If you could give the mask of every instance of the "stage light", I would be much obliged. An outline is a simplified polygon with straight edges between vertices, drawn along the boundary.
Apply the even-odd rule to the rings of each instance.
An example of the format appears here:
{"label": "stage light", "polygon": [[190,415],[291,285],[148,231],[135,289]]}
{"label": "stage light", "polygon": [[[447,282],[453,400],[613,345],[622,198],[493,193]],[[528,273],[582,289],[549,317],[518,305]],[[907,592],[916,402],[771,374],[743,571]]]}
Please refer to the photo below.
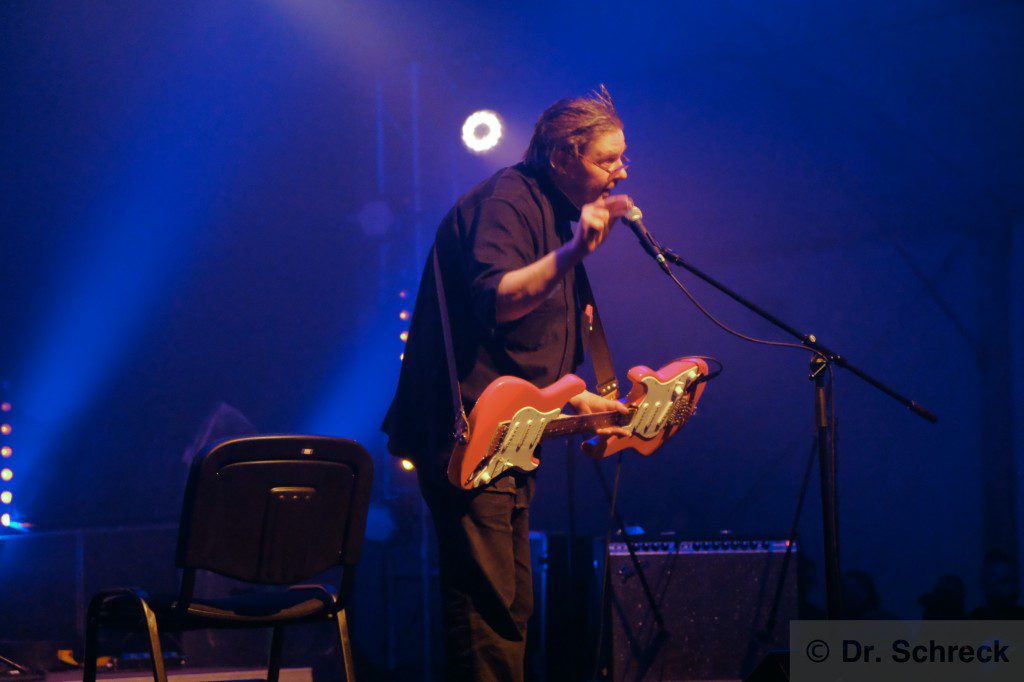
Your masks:
{"label": "stage light", "polygon": [[399,314],[400,319],[404,321],[408,320],[410,316],[410,312],[406,310],[402,310]]}
{"label": "stage light", "polygon": [[495,112],[487,110],[481,110],[473,113],[466,119],[462,127],[462,139],[467,148],[476,153],[484,153],[494,148],[500,140],[502,135],[502,127],[501,120]]}
{"label": "stage light", "polygon": [[398,295],[400,299],[405,299],[408,297],[408,293],[406,290],[403,290],[399,291]]}
{"label": "stage light", "polygon": [[400,333],[400,338],[403,343],[407,341],[408,337],[408,331],[404,331]]}
{"label": "stage light", "polygon": [[0,503],[6,504],[10,504],[13,497],[11,491],[3,491],[0,495]]}
{"label": "stage light", "polygon": [[9,402],[2,402],[4,403],[0,403],[0,411],[6,412],[10,412],[12,408],[11,403]]}
{"label": "stage light", "polygon": [[4,513],[0,518],[0,524],[4,527],[9,527],[11,524],[11,517],[9,513]]}
{"label": "stage light", "polygon": [[5,423],[0,426],[0,434],[7,435],[11,434],[12,428],[10,424]]}
{"label": "stage light", "polygon": [[12,456],[13,452],[12,448],[9,446],[3,446],[0,450],[0,455],[4,458],[8,458]]}
{"label": "stage light", "polygon": [[400,355],[400,361],[404,361],[404,353],[403,353],[401,354]]}
{"label": "stage light", "polygon": [[13,476],[13,472],[10,468],[5,468],[0,471],[0,479],[6,482],[12,480]]}
{"label": "stage light", "polygon": [[401,459],[400,463],[403,470],[408,471],[412,471],[416,468],[413,462],[407,459]]}

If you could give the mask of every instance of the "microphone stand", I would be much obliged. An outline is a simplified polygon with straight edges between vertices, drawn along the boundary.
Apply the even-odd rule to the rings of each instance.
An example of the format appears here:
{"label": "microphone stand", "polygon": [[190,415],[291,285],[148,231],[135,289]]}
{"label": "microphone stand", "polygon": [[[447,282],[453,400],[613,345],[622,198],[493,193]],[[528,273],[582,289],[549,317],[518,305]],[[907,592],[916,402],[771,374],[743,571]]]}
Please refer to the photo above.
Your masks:
{"label": "microphone stand", "polygon": [[905,397],[851,363],[838,353],[820,343],[813,334],[804,334],[691,264],[669,249],[661,247],[642,224],[638,210],[635,219],[625,221],[636,234],[646,252],[652,256],[666,274],[676,279],[668,263],[681,267],[717,289],[795,339],[814,354],[810,367],[809,379],[814,383],[814,408],[821,491],[826,588],[826,615],[829,620],[840,619],[842,610],[837,499],[837,458],[835,432],[836,424],[828,409],[830,402],[824,379],[833,366],[842,367],[870,385],[907,407],[912,413],[934,424],[938,417],[914,401]]}

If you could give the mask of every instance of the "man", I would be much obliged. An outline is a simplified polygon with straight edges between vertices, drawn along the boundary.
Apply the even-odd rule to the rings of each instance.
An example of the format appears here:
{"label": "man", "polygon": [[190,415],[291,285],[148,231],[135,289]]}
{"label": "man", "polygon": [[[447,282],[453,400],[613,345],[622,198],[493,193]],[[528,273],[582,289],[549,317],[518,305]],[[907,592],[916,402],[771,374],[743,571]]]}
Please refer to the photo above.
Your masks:
{"label": "man", "polygon": [[[633,206],[627,195],[611,196],[611,190],[627,177],[623,125],[604,86],[590,96],[559,100],[541,115],[522,163],[502,170],[464,195],[439,225],[436,242],[460,386],[467,413],[491,380],[511,374],[545,387],[576,368],[584,357],[584,308],[577,278],[584,276],[580,262],[604,243],[615,221]],[[528,510],[534,487],[533,473],[510,472],[481,489],[463,492],[447,480],[446,469],[453,442],[453,408],[432,258],[428,260],[419,289],[397,391],[383,426],[392,452],[416,462],[421,491],[431,511],[438,537],[446,661],[448,679],[521,680],[523,676],[526,624],[533,608],[528,532]],[[569,401],[577,413],[627,409],[622,404],[585,391]],[[611,428],[601,433],[626,433],[623,429]]]}

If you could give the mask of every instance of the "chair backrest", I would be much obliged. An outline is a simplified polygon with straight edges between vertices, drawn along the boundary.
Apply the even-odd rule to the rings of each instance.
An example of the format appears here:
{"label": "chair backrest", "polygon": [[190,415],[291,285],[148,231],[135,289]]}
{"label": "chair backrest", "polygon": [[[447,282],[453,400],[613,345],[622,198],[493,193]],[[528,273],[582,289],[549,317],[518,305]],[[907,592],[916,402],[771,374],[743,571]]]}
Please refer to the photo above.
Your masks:
{"label": "chair backrest", "polygon": [[276,435],[239,438],[212,444],[193,459],[183,503],[177,551],[177,564],[180,568],[210,570],[226,576],[255,583],[282,584],[301,582],[338,564],[353,565],[358,561],[364,535],[372,481],[372,459],[362,445],[347,439],[312,436]]}

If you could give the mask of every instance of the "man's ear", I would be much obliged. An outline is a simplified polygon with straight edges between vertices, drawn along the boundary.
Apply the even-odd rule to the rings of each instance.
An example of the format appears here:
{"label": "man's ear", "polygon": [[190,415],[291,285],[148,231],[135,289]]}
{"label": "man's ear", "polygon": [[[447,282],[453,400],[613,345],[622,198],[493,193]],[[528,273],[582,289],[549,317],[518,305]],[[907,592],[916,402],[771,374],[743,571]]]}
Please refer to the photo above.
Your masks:
{"label": "man's ear", "polygon": [[551,155],[549,162],[552,170],[555,174],[564,175],[568,172],[566,171],[570,157],[566,150],[562,149],[554,149]]}

